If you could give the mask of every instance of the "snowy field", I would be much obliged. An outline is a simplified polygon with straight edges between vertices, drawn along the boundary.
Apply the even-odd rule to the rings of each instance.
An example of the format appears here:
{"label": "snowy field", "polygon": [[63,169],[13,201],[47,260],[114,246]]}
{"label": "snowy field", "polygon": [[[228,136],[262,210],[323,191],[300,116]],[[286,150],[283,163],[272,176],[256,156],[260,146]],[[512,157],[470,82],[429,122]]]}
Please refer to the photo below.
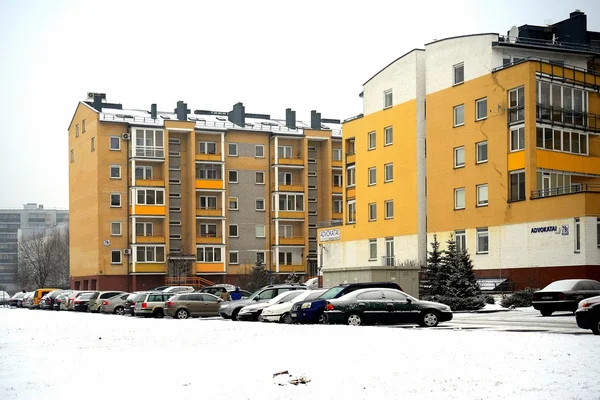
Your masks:
{"label": "snowy field", "polygon": [[[0,309],[0,399],[50,399],[67,398],[90,399],[216,399],[222,397],[237,399],[438,399],[600,399],[600,349],[598,338],[591,335],[575,335],[440,329],[390,329],[378,327],[300,326],[217,320],[199,320],[146,319],[109,315],[15,309]],[[305,376],[311,382],[296,386],[288,384],[289,375],[272,376],[279,371],[287,371],[294,377]]]}

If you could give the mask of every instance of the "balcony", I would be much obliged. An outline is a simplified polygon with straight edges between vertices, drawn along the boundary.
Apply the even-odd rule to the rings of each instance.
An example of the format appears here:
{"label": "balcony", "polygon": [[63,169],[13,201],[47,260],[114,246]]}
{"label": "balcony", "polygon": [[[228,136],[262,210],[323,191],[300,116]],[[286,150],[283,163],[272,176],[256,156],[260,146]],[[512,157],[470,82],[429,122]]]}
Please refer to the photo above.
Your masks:
{"label": "balcony", "polygon": [[[280,264],[279,267],[279,271],[277,272],[289,272],[289,273],[293,272],[300,273],[304,273],[305,271],[305,266],[301,264]],[[276,266],[273,266],[273,270],[275,270]]]}
{"label": "balcony", "polygon": [[547,105],[543,105],[538,103],[536,107],[536,118],[537,122],[544,123],[586,131],[595,132],[600,132],[600,116],[591,113],[561,108],[557,108]]}
{"label": "balcony", "polygon": [[129,266],[129,273],[153,273],[162,274],[166,273],[166,268],[167,268],[165,263],[135,263],[135,270],[132,263]]}
{"label": "balcony", "polygon": [[600,193],[600,184],[575,183],[570,185],[553,188],[544,189],[536,190],[531,192],[531,199],[536,199],[546,197],[565,195],[571,194],[582,193]]}
{"label": "balcony", "polygon": [[332,160],[332,167],[337,168],[342,168],[343,166],[342,160]]}
{"label": "balcony", "polygon": [[355,186],[351,186],[353,187],[348,187],[346,193],[346,198],[348,199],[355,198],[356,196],[356,190]]}
{"label": "balcony", "polygon": [[343,213],[332,212],[332,218],[333,220],[337,220],[342,221],[343,219]]}
{"label": "balcony", "polygon": [[[305,217],[305,215],[304,211],[279,211],[278,214],[278,218],[283,219],[302,219],[302,221]],[[276,213],[273,211],[271,214],[272,218],[276,218]]]}
{"label": "balcony", "polygon": [[215,207],[217,208],[200,208],[196,209],[196,216],[199,217],[223,217],[223,212],[221,208],[219,207]]}
{"label": "balcony", "polygon": [[199,244],[222,244],[223,240],[222,236],[218,235],[200,235],[196,237],[196,243]]}
{"label": "balcony", "polygon": [[221,153],[197,153],[195,157],[196,161],[202,161],[221,162],[222,158]]}
{"label": "balcony", "polygon": [[164,236],[160,236],[156,235],[158,236],[136,236],[136,244],[152,243],[157,244],[161,244],[165,243],[165,238]]}
{"label": "balcony", "polygon": [[335,194],[343,194],[343,187],[339,186],[333,186],[332,189],[332,193]]}
{"label": "balcony", "polygon": [[166,213],[166,207],[163,205],[135,205],[135,213],[133,207],[130,207],[130,215],[156,216],[164,216]]}
{"label": "balcony", "polygon": [[135,182],[135,186],[152,187],[165,187],[165,182],[164,180],[152,179],[136,179]]}
{"label": "balcony", "polygon": [[130,157],[143,158],[147,158],[164,159],[165,155],[164,147],[148,146],[135,146],[135,153],[132,146],[130,149]]}
{"label": "balcony", "polygon": [[224,183],[222,179],[196,179],[196,189],[209,190],[224,190]]}
{"label": "balcony", "polygon": [[355,162],[355,153],[353,150],[352,152],[346,153],[346,164],[354,164]]}
{"label": "balcony", "polygon": [[[292,237],[279,237],[279,245],[283,246],[287,246],[304,245],[305,241],[303,236],[296,236]],[[273,243],[275,243],[277,238],[273,237],[272,239]]]}
{"label": "balcony", "polygon": [[[298,184],[279,184],[278,190],[280,191],[291,192],[304,192],[304,184],[300,183]],[[272,190],[275,191],[276,187],[274,183],[272,186]]]}
{"label": "balcony", "polygon": [[196,274],[205,273],[225,273],[225,266],[224,262],[196,262]]}
{"label": "balcony", "polygon": [[[277,165],[301,166],[304,166],[304,158],[300,156],[296,156],[298,157],[279,157],[277,161]],[[275,157],[272,157],[272,163],[276,165],[275,158]]]}

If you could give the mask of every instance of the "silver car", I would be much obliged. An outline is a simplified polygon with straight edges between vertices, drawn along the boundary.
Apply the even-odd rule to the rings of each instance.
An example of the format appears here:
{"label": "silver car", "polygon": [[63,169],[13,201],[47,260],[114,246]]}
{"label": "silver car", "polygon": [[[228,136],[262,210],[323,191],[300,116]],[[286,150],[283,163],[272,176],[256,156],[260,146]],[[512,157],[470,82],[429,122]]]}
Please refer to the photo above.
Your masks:
{"label": "silver car", "polygon": [[125,303],[127,299],[130,295],[128,292],[123,294],[119,294],[108,299],[103,300],[100,309],[100,313],[110,314],[125,315]]}
{"label": "silver car", "polygon": [[120,294],[126,293],[122,291],[97,291],[99,292],[94,292],[90,298],[88,305],[88,312],[100,312],[100,308],[104,300],[108,299]]}

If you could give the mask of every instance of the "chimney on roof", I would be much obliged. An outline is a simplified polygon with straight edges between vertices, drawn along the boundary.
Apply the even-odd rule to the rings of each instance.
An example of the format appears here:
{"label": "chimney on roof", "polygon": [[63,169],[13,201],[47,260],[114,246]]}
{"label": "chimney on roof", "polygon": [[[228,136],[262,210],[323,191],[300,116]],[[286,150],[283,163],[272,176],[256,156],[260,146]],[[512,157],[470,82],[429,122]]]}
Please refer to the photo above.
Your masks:
{"label": "chimney on roof", "polygon": [[244,103],[238,102],[233,107],[232,111],[228,112],[228,117],[229,121],[237,125],[244,126],[245,126],[245,108],[243,104]]}
{"label": "chimney on roof", "polygon": [[291,109],[292,108],[287,108],[286,111],[286,127],[290,128],[291,129],[296,129],[296,112]]}
{"label": "chimney on roof", "polygon": [[186,103],[182,101],[178,101],[177,103],[177,107],[174,111],[176,114],[178,120],[183,121],[187,121],[187,113],[188,115],[187,103]]}
{"label": "chimney on roof", "polygon": [[93,96],[93,108],[97,110],[99,112],[103,111],[102,110],[103,97],[102,94],[96,93],[94,93]]}
{"label": "chimney on roof", "polygon": [[573,18],[577,16],[584,15],[585,15],[585,13],[580,11],[581,10],[577,9],[576,10],[570,13],[570,18]]}
{"label": "chimney on roof", "polygon": [[151,104],[151,118],[153,119],[157,119],[157,104]]}
{"label": "chimney on roof", "polygon": [[311,110],[311,129],[316,130],[320,130],[322,129],[321,118],[321,113],[319,113],[315,110]]}

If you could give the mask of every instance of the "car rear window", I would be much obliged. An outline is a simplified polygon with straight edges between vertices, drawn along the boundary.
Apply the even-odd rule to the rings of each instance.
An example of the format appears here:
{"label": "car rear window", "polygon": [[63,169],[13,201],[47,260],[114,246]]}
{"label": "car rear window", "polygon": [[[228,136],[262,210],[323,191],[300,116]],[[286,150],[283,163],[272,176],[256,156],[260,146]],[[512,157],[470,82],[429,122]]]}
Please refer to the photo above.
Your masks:
{"label": "car rear window", "polygon": [[137,302],[140,301],[145,300],[146,296],[146,294],[139,294],[135,297],[135,301]]}
{"label": "car rear window", "polygon": [[550,284],[543,289],[545,291],[564,291],[573,290],[573,288],[577,285],[578,281],[557,281]]}
{"label": "car rear window", "polygon": [[346,288],[347,287],[341,286],[337,286],[339,287],[334,287],[325,292],[322,296],[319,297],[322,299],[332,299],[336,297],[340,292]]}

